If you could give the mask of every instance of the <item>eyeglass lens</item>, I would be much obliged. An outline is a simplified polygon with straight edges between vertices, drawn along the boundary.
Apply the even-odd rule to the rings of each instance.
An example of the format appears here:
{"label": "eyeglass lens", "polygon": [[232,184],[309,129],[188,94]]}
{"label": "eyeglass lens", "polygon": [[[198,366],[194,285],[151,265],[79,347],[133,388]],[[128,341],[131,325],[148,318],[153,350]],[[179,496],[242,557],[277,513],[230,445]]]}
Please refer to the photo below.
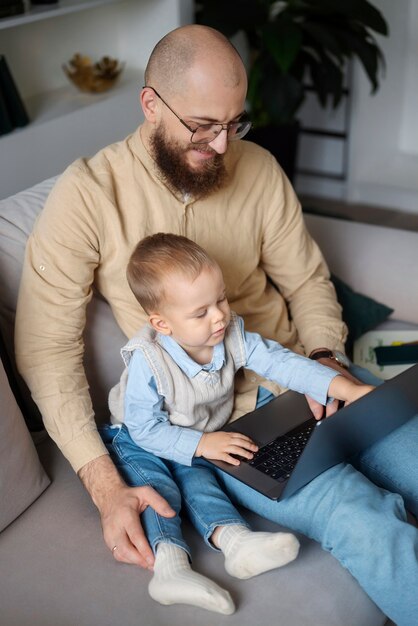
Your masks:
{"label": "eyeglass lens", "polygon": [[[198,127],[194,132],[192,138],[192,143],[209,143],[215,139],[223,129],[222,124],[206,124]],[[237,140],[243,137],[249,130],[251,126],[251,122],[248,120],[243,121],[239,121],[228,125],[227,132],[228,140]]]}

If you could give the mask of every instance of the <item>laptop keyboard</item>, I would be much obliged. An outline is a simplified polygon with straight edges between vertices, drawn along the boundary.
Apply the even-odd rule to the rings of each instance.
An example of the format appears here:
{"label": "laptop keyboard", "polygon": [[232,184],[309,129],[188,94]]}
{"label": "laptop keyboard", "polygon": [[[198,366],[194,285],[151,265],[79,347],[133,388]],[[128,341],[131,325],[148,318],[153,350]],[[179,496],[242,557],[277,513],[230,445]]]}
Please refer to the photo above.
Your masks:
{"label": "laptop keyboard", "polygon": [[246,460],[247,463],[263,473],[280,482],[286,481],[296,464],[298,459],[309,439],[310,435],[316,424],[316,420],[313,419],[281,436],[261,447],[250,461]]}

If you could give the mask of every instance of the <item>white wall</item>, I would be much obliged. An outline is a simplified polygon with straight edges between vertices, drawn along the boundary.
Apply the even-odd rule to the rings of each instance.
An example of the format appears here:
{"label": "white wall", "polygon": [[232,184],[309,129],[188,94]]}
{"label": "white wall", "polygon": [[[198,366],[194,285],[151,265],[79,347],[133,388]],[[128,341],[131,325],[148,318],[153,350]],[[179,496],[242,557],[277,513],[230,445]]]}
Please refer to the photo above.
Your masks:
{"label": "white wall", "polygon": [[417,42],[418,20],[418,0],[399,0],[395,3],[390,0],[376,0],[375,4],[379,6],[390,25],[390,36],[381,42],[387,65],[386,76],[378,93],[371,99],[366,80],[357,67],[354,73],[351,125],[350,169],[347,187],[347,199],[352,202],[360,202],[402,209],[418,214],[418,133],[417,129],[418,93],[418,47]]}
{"label": "white wall", "polygon": [[[413,213],[418,212],[418,0],[373,0],[373,4],[380,10],[388,22],[390,30],[389,37],[377,37],[386,59],[386,73],[381,81],[379,90],[374,96],[370,95],[370,85],[359,62],[353,65],[350,104],[348,175],[346,181],[337,181],[299,176],[296,182],[296,188],[301,193],[331,197],[358,203],[399,209]],[[315,150],[301,141],[301,159],[338,163],[335,148],[325,141],[321,141],[321,146]],[[325,125],[332,126],[332,118],[330,113]]]}

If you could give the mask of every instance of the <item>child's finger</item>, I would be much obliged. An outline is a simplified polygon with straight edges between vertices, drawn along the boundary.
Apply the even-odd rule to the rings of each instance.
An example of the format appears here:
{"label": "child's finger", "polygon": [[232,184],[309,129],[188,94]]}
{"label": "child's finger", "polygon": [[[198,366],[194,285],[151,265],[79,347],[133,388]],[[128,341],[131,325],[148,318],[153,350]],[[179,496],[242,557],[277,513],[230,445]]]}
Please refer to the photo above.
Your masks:
{"label": "child's finger", "polygon": [[231,438],[231,442],[232,441],[234,445],[238,445],[243,447],[249,450],[256,451],[258,450],[258,446],[248,437],[239,433],[234,433]]}

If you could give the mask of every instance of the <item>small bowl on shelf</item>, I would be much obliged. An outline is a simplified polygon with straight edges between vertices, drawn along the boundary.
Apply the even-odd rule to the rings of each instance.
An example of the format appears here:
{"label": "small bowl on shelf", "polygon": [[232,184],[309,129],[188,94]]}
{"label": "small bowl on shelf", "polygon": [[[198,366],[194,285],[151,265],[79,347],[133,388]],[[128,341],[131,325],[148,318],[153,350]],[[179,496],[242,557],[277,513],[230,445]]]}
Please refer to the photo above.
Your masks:
{"label": "small bowl on shelf", "polygon": [[91,93],[102,93],[112,88],[116,83],[124,67],[118,60],[107,56],[102,57],[99,61],[93,63],[89,57],[76,53],[68,63],[61,66],[69,79],[80,91]]}

